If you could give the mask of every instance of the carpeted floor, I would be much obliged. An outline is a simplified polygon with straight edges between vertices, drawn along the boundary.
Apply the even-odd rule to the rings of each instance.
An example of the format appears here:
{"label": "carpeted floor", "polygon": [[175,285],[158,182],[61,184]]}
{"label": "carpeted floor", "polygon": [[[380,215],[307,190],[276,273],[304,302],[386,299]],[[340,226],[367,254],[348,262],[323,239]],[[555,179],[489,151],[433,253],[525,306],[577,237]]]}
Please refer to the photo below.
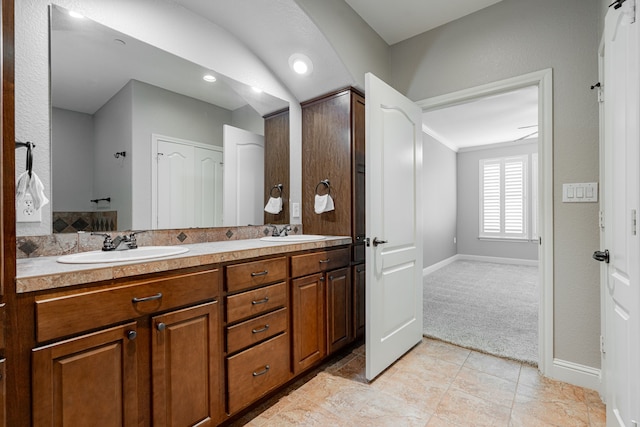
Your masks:
{"label": "carpeted floor", "polygon": [[537,267],[458,260],[424,277],[424,335],[475,350],[536,365],[538,357],[538,308],[539,300]]}

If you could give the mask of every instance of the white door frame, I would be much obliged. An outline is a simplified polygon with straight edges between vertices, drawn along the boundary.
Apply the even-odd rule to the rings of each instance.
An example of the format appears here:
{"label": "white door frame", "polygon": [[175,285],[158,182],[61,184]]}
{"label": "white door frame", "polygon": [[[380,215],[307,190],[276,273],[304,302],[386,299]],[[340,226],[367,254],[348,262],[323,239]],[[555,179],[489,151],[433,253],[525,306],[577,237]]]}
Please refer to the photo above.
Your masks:
{"label": "white door frame", "polygon": [[432,110],[466,102],[479,97],[492,95],[536,85],[538,89],[538,113],[539,135],[538,141],[539,175],[538,232],[542,243],[539,247],[540,294],[538,336],[539,347],[538,368],[542,374],[551,377],[564,377],[558,369],[554,369],[554,338],[553,297],[554,281],[553,211],[553,127],[552,68],[539,71],[435,97],[416,102],[424,111]]}

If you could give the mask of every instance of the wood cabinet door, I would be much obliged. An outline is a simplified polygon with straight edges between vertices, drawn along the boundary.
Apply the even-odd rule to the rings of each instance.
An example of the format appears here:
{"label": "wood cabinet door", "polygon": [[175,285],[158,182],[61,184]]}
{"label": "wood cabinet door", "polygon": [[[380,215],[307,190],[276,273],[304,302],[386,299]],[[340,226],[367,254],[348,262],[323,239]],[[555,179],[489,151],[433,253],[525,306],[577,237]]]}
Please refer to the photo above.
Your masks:
{"label": "wood cabinet door", "polygon": [[216,301],[153,317],[151,337],[152,361],[152,387],[153,427],[169,426],[178,427],[197,425],[202,426],[216,425],[221,419],[223,414],[222,389],[223,370],[222,363],[222,348],[220,338],[220,304]]}
{"label": "wood cabinet door", "polygon": [[71,339],[33,350],[33,426],[64,426],[68,427],[83,426],[130,426],[138,424],[137,365],[137,357],[136,322],[131,323]]}
{"label": "wood cabinet door", "polygon": [[366,264],[360,264],[353,267],[353,280],[354,284],[353,289],[354,293],[353,302],[354,336],[356,339],[364,336],[366,320],[365,319],[365,298],[366,276]]}
{"label": "wood cabinet door", "polygon": [[327,335],[328,353],[331,354],[344,346],[353,340],[352,313],[352,296],[353,294],[349,268],[344,268],[326,273],[327,293]]}
{"label": "wood cabinet door", "polygon": [[316,274],[292,280],[292,292],[291,307],[293,315],[292,329],[293,335],[293,350],[294,371],[296,375],[323,358],[326,354],[325,306],[325,284],[324,274]]}

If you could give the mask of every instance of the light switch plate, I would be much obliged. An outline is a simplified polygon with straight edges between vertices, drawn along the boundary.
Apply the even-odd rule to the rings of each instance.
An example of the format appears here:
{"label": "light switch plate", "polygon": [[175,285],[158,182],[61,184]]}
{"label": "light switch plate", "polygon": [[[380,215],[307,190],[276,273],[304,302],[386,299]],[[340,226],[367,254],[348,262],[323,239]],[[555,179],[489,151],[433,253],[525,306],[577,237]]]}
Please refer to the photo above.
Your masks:
{"label": "light switch plate", "polygon": [[595,183],[577,183],[563,184],[563,202],[572,203],[598,202],[598,183],[594,182]]}

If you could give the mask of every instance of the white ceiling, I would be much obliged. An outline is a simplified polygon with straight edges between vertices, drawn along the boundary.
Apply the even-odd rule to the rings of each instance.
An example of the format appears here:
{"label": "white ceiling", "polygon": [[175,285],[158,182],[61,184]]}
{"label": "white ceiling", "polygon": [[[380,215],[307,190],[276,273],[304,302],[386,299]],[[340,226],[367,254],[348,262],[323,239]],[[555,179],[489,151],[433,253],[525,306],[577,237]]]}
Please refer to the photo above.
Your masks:
{"label": "white ceiling", "polygon": [[394,44],[467,15],[496,3],[502,0],[365,0],[344,0],[390,45]]}
{"label": "white ceiling", "polygon": [[520,141],[524,139],[537,137],[538,126],[538,89],[536,85],[508,92],[489,96],[464,103],[423,113],[423,125],[434,138],[455,150],[491,144]]}

